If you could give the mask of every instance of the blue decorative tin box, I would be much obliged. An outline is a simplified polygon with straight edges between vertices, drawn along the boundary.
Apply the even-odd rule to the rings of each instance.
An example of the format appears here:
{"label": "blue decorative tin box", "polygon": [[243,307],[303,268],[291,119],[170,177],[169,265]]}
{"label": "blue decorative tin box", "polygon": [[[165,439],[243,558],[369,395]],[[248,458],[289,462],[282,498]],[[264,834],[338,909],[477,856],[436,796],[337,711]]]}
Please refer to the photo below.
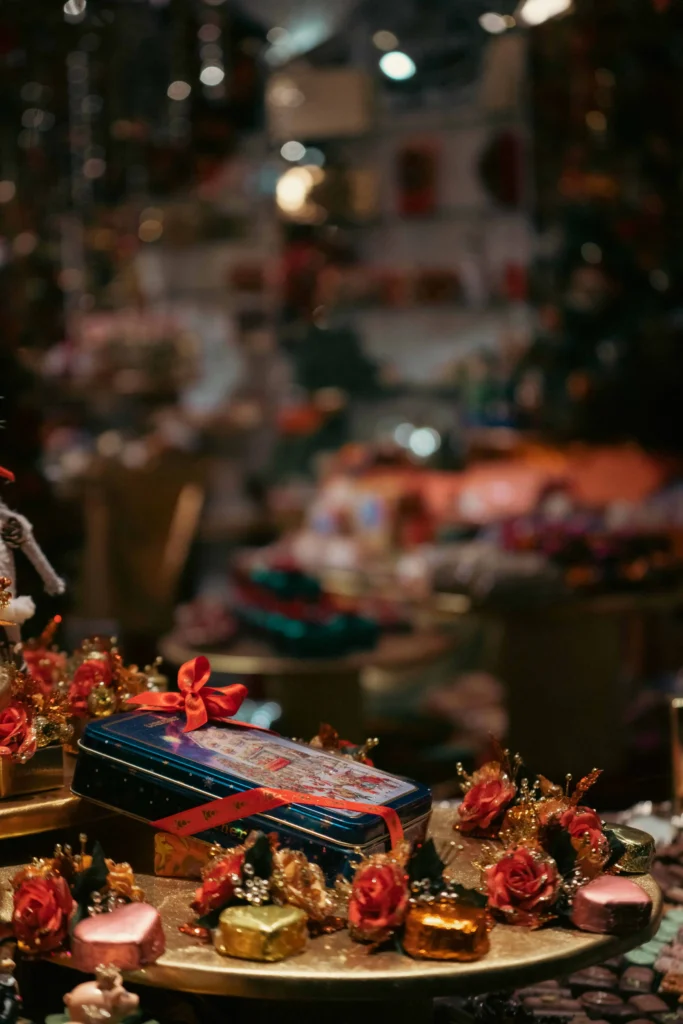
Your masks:
{"label": "blue decorative tin box", "polygon": [[[84,731],[72,786],[73,793],[150,823],[212,800],[264,786],[342,800],[390,806],[398,813],[408,840],[424,837],[431,806],[431,794],[427,787],[264,731],[212,723],[185,734],[183,715],[135,712],[91,722]],[[318,862],[331,880],[359,856],[384,850],[390,845],[384,819],[373,814],[292,804],[200,833],[197,837],[229,847],[241,843],[251,829],[277,833],[283,845],[299,849]]]}

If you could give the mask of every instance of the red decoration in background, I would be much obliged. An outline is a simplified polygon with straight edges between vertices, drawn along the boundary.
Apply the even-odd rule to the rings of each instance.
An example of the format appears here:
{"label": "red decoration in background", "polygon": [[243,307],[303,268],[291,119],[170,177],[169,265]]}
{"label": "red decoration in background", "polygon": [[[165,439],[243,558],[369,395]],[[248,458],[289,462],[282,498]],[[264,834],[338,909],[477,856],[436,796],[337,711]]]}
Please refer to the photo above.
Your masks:
{"label": "red decoration in background", "polygon": [[110,663],[99,658],[88,658],[82,662],[74,674],[69,690],[69,696],[72,714],[84,718],[87,714],[88,698],[93,689],[101,683],[108,687],[112,681],[112,669]]}
{"label": "red decoration in background", "polygon": [[658,14],[664,13],[668,8],[671,0],[653,0],[653,5]]}
{"label": "red decoration in background", "polygon": [[434,145],[409,145],[400,150],[397,156],[398,198],[398,209],[402,216],[426,216],[436,212],[437,200],[438,154]]}
{"label": "red decoration in background", "polygon": [[[148,711],[184,711],[187,719],[184,731],[189,732],[198,729],[209,721],[226,721],[236,713],[247,695],[247,688],[241,684],[236,684],[222,688],[207,687],[211,672],[210,663],[206,657],[200,656],[180,666],[178,674],[179,693],[157,693],[147,692],[132,698],[128,703]],[[234,723],[242,726],[248,723]]]}
{"label": "red decoration in background", "polygon": [[0,477],[7,479],[11,482],[15,482],[14,474],[10,471],[1,466],[0,467]]}

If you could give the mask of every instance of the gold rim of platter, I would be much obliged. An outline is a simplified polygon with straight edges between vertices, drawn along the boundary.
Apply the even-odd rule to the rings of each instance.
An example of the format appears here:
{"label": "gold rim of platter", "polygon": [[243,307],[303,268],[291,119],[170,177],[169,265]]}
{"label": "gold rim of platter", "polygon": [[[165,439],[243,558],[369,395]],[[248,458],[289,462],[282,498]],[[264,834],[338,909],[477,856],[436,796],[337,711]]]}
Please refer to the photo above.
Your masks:
{"label": "gold rim of platter", "polygon": [[217,650],[193,648],[173,633],[159,640],[159,651],[168,662],[179,665],[202,654],[209,658],[213,670],[220,673],[242,675],[292,675],[349,673],[367,668],[387,669],[414,666],[435,661],[448,655],[457,642],[452,635],[435,632],[420,631],[408,634],[384,635],[375,649],[334,659],[297,658],[278,656],[266,643],[249,639],[238,640],[233,644]]}
{"label": "gold rim of platter", "polygon": [[[303,954],[276,964],[266,964],[221,957],[211,946],[201,945],[179,932],[179,926],[190,918],[189,904],[197,882],[137,875],[148,901],[161,911],[168,949],[156,964],[126,974],[129,981],[150,986],[203,994],[265,999],[356,1001],[419,999],[458,993],[473,993],[520,987],[599,963],[646,942],[657,931],[662,911],[661,891],[650,875],[633,877],[652,897],[653,909],[649,926],[637,933],[621,937],[597,935],[549,925],[538,931],[498,924],[492,931],[490,954],[477,962],[447,964],[410,958],[394,951],[370,954],[365,946],[351,942],[345,931],[311,940]],[[431,831],[449,875],[466,885],[472,886],[478,874],[472,863],[481,844],[455,836],[451,828],[452,811],[436,807],[433,813]],[[0,883],[7,883],[17,867],[0,870]],[[50,958],[62,966],[71,966],[68,954]]]}

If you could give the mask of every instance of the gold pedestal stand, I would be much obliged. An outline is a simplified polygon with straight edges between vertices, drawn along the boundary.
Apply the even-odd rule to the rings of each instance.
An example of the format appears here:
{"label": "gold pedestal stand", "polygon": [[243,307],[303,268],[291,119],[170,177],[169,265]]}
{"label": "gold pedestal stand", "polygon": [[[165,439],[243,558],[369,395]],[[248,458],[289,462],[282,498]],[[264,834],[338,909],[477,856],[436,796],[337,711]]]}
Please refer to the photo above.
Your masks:
{"label": "gold pedestal stand", "polygon": [[[63,769],[63,785],[59,788],[43,792],[21,795],[0,800],[0,839],[12,839],[49,831],[87,826],[91,822],[110,816],[109,812],[71,793],[70,786],[75,760],[65,753]],[[58,754],[61,760],[62,754],[61,748]]]}

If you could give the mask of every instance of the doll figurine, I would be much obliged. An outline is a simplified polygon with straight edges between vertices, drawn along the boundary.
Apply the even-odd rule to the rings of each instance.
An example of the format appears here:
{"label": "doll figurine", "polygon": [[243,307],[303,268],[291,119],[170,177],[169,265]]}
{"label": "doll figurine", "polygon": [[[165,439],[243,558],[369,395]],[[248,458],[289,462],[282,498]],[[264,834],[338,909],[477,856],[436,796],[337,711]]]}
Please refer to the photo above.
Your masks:
{"label": "doll figurine", "polygon": [[[7,577],[13,582],[16,578],[14,550],[21,550],[31,562],[43,580],[46,592],[51,596],[62,595],[65,590],[65,583],[56,573],[34,538],[31,523],[24,517],[13,511],[0,498],[0,577]],[[8,641],[12,644],[19,643],[21,639],[20,626],[35,614],[35,604],[30,596],[18,596],[11,591],[9,604],[2,610],[2,619],[10,624],[5,626]],[[14,482],[14,475],[0,466],[0,476]]]}

